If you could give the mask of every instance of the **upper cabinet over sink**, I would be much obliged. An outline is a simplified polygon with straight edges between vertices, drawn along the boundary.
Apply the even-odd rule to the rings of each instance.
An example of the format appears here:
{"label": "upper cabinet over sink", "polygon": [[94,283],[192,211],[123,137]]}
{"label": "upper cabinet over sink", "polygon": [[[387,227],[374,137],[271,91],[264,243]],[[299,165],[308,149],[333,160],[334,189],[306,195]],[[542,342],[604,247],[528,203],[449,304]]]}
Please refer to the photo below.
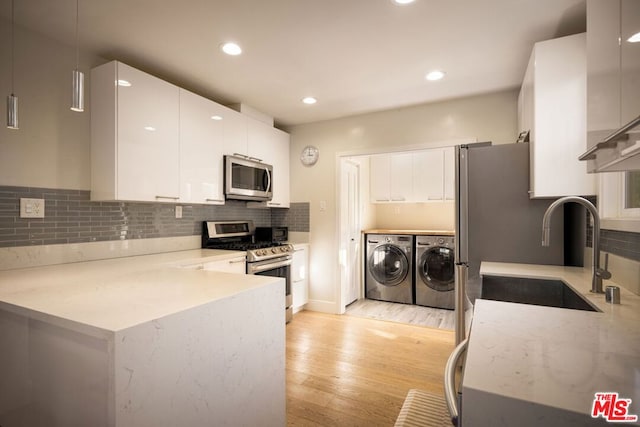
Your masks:
{"label": "upper cabinet over sink", "polygon": [[111,200],[211,204],[224,204],[223,169],[223,155],[237,155],[258,158],[274,166],[273,188],[274,199],[260,207],[289,207],[289,134],[241,113],[183,89],[117,61],[113,61],[93,69],[91,77],[91,112],[92,116],[91,167],[92,177],[91,200]]}
{"label": "upper cabinet over sink", "polygon": [[640,116],[640,40],[640,2],[636,0],[587,0],[588,92],[588,143],[590,150],[580,157],[587,161],[588,169],[593,172],[640,170],[640,125],[621,133],[619,137],[615,136],[616,131]]}
{"label": "upper cabinet over sink", "polygon": [[530,198],[558,197],[572,195],[595,195],[595,185],[593,177],[587,174],[586,165],[577,159],[586,149],[586,34],[579,34],[571,36],[536,43],[530,58],[518,100],[518,121],[519,131],[530,131]]}

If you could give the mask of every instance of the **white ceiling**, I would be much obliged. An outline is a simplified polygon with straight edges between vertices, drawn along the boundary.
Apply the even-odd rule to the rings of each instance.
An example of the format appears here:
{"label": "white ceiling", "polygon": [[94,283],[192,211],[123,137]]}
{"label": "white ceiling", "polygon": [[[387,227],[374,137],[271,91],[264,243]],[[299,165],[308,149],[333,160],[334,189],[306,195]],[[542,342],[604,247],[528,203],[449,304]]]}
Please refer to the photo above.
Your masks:
{"label": "white ceiling", "polygon": [[[225,104],[241,102],[274,117],[277,123],[285,126],[519,87],[534,42],[586,31],[586,0],[416,0],[413,4],[400,6],[386,0],[80,0],[80,41],[82,54],[91,53],[107,59],[117,59]],[[75,0],[16,0],[16,23],[69,45],[75,46]],[[232,58],[220,52],[219,44],[231,40],[238,42],[245,52],[240,56]],[[425,81],[425,73],[433,69],[443,69],[448,75],[438,83]],[[316,96],[319,102],[311,107],[301,103],[303,96]],[[1,14],[10,18],[10,0],[3,0]]]}

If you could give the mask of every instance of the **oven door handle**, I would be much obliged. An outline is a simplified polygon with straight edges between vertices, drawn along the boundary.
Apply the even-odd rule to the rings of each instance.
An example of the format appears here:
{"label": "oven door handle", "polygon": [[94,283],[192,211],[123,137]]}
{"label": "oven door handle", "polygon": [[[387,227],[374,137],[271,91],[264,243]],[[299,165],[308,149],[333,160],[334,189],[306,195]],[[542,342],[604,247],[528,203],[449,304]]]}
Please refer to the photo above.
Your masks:
{"label": "oven door handle", "polygon": [[445,394],[445,398],[449,413],[450,413],[451,421],[454,426],[459,426],[460,414],[456,396],[455,383],[455,374],[458,361],[465,352],[468,344],[468,339],[464,339],[453,351],[447,361],[445,368],[445,379],[444,384]]}
{"label": "oven door handle", "polygon": [[255,274],[266,271],[274,269],[291,265],[291,256],[284,257],[286,258],[281,258],[277,261],[272,261],[270,260],[266,262],[260,263],[248,263],[248,274]]}

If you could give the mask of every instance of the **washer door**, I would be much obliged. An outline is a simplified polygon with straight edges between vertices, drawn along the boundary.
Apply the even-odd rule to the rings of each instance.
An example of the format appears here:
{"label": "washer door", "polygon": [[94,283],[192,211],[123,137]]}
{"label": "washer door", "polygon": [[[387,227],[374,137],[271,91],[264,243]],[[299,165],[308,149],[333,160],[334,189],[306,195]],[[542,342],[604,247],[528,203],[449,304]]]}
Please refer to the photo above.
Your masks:
{"label": "washer door", "polygon": [[396,286],[404,281],[409,271],[409,263],[407,257],[403,251],[395,245],[389,244],[384,244],[375,248],[370,255],[368,262],[368,267],[371,274],[378,283],[388,286]]}
{"label": "washer door", "polygon": [[455,283],[455,267],[454,250],[446,247],[434,247],[425,251],[420,258],[418,271],[423,283],[434,290],[443,292],[453,290]]}

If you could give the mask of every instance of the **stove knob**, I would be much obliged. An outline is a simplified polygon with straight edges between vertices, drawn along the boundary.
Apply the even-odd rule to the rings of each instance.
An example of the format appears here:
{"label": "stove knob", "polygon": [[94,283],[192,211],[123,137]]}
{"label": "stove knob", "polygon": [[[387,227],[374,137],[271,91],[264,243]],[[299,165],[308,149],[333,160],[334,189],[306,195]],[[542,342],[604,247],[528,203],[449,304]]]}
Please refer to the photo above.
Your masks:
{"label": "stove knob", "polygon": [[266,254],[266,251],[264,250],[258,250],[257,253],[257,255],[262,256]]}
{"label": "stove knob", "polygon": [[275,254],[277,253],[277,248],[272,248],[271,251],[274,255]]}

